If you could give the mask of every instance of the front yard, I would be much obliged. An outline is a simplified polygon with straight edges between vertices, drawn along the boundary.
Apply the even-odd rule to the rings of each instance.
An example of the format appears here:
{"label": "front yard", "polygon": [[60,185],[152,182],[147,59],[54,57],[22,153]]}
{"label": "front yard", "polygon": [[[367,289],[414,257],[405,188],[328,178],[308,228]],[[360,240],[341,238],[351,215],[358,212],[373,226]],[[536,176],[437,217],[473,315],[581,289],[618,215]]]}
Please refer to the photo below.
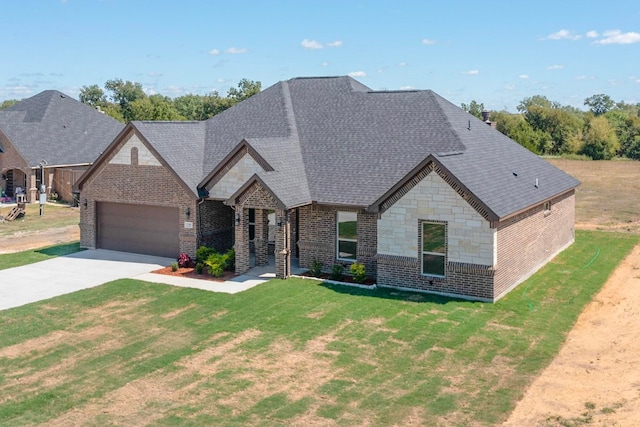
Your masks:
{"label": "front yard", "polygon": [[234,296],[127,280],[122,280],[54,299],[0,312],[0,425],[145,425],[454,425],[487,426],[504,421],[533,378],[552,360],[585,304],[603,284],[613,269],[638,241],[638,235],[578,231],[577,243],[495,305],[384,290],[375,291],[328,285],[302,279],[275,280]]}

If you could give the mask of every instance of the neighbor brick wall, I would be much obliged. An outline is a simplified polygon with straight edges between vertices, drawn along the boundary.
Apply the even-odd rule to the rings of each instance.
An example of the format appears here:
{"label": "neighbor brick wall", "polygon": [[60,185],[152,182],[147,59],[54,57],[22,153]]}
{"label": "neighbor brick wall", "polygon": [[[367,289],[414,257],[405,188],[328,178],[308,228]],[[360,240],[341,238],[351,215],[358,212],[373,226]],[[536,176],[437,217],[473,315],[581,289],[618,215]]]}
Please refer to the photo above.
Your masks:
{"label": "neighbor brick wall", "polygon": [[542,204],[500,223],[497,230],[498,259],[495,278],[495,295],[496,299],[500,297],[527,278],[574,241],[575,195],[574,190],[551,200],[551,208],[549,212],[545,212]]}
{"label": "neighbor brick wall", "polygon": [[[30,175],[31,171],[26,162],[14,147],[12,143],[0,132],[0,146],[3,150],[3,153],[0,153],[0,174],[6,174],[7,171],[11,169],[15,169],[21,173],[14,174],[14,187],[17,185],[25,188],[24,181],[24,174]],[[2,189],[6,189],[6,182],[1,180],[0,185]],[[25,191],[28,190],[28,182]]]}
{"label": "neighbor brick wall", "polygon": [[73,202],[73,187],[81,175],[87,170],[88,166],[77,166],[79,167],[57,168],[54,171],[53,182],[52,186],[54,191],[59,195],[59,199],[70,203]]}

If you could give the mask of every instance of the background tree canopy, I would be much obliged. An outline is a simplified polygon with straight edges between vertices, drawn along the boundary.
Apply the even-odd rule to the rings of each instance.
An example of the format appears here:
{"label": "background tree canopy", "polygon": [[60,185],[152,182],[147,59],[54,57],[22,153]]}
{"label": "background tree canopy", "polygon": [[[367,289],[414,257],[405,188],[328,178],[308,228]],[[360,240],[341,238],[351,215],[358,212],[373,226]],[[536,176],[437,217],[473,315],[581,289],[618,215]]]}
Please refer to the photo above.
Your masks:
{"label": "background tree canopy", "polygon": [[[516,106],[519,113],[513,114],[505,111],[491,112],[490,118],[498,130],[535,153],[543,155],[581,155],[593,159],[610,159],[616,157],[623,157],[640,160],[640,104],[628,104],[623,101],[617,103],[606,94],[597,94],[584,99],[584,105],[589,106],[589,111],[584,111],[552,101],[539,94],[525,98]],[[484,106],[474,100],[469,104],[461,104],[461,108],[478,117],[477,106]]]}

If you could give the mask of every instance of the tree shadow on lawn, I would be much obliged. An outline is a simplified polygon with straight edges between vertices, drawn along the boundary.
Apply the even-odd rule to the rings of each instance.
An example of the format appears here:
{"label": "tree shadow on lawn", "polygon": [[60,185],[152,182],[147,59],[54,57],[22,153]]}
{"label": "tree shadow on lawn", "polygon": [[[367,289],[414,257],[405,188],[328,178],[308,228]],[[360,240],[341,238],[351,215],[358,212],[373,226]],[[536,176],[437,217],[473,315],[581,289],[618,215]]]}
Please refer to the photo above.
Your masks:
{"label": "tree shadow on lawn", "polygon": [[369,289],[346,285],[336,284],[328,282],[323,282],[318,285],[339,293],[355,296],[365,296],[402,301],[419,303],[444,304],[455,302],[459,303],[462,302],[474,303],[478,301],[470,301],[465,299],[450,297],[434,294],[406,291],[389,288],[380,288],[378,287]]}
{"label": "tree shadow on lawn", "polygon": [[73,243],[63,244],[52,246],[47,247],[36,250],[34,252],[49,256],[63,256],[85,250],[86,249],[80,248],[80,242],[75,242]]}

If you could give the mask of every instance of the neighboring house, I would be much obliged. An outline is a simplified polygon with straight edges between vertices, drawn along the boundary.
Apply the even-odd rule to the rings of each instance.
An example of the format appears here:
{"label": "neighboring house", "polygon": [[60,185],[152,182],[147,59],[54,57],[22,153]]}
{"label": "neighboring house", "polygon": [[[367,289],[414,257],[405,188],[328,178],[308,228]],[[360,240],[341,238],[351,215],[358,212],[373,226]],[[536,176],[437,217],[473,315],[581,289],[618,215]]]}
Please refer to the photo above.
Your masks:
{"label": "neighboring house", "polygon": [[55,191],[61,199],[71,202],[73,199],[72,188],[78,178],[109,144],[122,129],[124,125],[112,118],[56,90],[47,90],[0,111],[0,188],[10,198],[15,199],[17,193],[24,194],[27,202],[37,202],[40,185],[45,184],[47,193]]}
{"label": "neighboring house", "polygon": [[[361,262],[378,285],[418,290],[485,301],[496,301],[574,241],[574,192],[578,181],[431,91],[375,91],[348,77],[327,78],[297,78],[279,83],[204,122],[131,122],[77,183],[81,193],[81,244],[85,247],[97,247],[170,256],[183,252],[193,256],[198,245],[206,244],[222,250],[235,247],[237,273],[268,263],[270,244],[274,246],[276,276],[289,277],[292,257],[304,268],[319,260],[329,272],[335,263]],[[269,227],[275,230],[273,242],[269,237]]]}

